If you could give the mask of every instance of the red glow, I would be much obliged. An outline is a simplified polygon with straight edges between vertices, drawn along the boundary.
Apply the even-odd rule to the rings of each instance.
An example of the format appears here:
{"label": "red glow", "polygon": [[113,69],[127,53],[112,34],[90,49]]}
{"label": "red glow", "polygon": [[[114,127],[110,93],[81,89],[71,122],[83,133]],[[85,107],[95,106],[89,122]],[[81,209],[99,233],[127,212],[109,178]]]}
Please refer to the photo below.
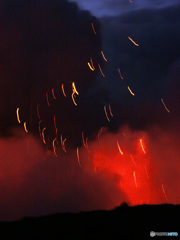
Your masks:
{"label": "red glow", "polygon": [[[104,175],[104,177],[110,179],[116,176],[116,182],[118,189],[126,195],[128,200],[131,205],[144,204],[149,204],[157,203],[162,196],[162,189],[155,187],[155,178],[154,167],[151,161],[150,162],[151,157],[148,153],[144,154],[141,144],[139,144],[139,138],[128,139],[126,140],[124,136],[124,140],[120,142],[116,136],[110,139],[112,140],[103,141],[100,148],[94,150],[93,155],[93,159],[94,169],[98,172]],[[123,147],[123,155],[120,146],[121,144]],[[144,141],[143,143],[143,149],[146,147]],[[142,135],[143,139],[146,137]],[[164,196],[165,194],[163,190]]]}

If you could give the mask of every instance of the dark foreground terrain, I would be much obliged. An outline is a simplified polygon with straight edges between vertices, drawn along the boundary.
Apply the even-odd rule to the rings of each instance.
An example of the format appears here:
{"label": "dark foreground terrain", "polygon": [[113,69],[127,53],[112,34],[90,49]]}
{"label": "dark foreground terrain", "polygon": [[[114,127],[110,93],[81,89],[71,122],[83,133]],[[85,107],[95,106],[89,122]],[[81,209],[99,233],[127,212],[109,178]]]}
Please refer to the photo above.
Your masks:
{"label": "dark foreground terrain", "polygon": [[[90,240],[99,239],[107,239],[111,240],[116,239],[129,239],[133,240],[140,239],[150,239],[150,231],[159,232],[178,232],[180,236],[180,223],[179,219],[180,213],[180,205],[146,205],[130,207],[125,204],[111,211],[100,211],[86,212],[74,214],[70,213],[34,218],[25,218],[20,221],[14,222],[0,222],[0,239],[41,239],[59,239],[57,240],[66,239],[85,239],[83,240],[92,239]],[[179,236],[168,237],[161,237],[155,236],[154,239],[179,239]]]}

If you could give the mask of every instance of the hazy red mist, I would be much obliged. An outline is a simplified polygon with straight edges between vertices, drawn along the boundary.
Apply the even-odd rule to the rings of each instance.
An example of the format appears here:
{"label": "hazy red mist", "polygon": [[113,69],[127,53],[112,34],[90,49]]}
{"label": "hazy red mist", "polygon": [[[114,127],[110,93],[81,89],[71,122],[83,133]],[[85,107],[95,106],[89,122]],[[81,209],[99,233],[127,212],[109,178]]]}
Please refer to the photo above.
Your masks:
{"label": "hazy red mist", "polygon": [[[59,146],[57,150],[58,158],[54,157],[52,153],[44,150],[37,139],[26,133],[16,130],[16,137],[0,140],[0,190],[1,194],[0,203],[0,220],[12,220],[19,219],[25,216],[35,216],[44,215],[61,212],[73,212],[100,209],[111,209],[125,201],[132,205],[145,203],[152,204],[158,204],[167,202],[176,204],[180,204],[180,194],[179,190],[180,184],[179,140],[179,132],[170,130],[163,131],[159,128],[154,127],[147,132],[132,131],[126,127],[122,127],[117,134],[110,134],[105,130],[94,141],[88,142],[88,151],[84,146],[79,149],[79,164],[78,162],[76,150],[69,150],[67,154],[63,153]],[[118,149],[117,140],[123,154]],[[140,139],[142,139],[144,152],[141,144]]]}

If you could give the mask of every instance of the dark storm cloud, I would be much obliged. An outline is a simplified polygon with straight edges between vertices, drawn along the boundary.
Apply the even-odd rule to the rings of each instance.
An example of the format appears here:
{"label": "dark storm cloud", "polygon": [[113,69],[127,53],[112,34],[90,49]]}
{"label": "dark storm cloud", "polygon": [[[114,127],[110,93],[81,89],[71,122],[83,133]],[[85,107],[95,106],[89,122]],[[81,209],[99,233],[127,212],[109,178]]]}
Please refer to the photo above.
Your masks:
{"label": "dark storm cloud", "polygon": [[166,0],[135,0],[133,1],[125,0],[79,0],[68,0],[72,2],[77,2],[79,6],[83,9],[85,9],[91,11],[94,15],[98,17],[107,16],[116,16],[121,14],[125,12],[129,12],[140,9],[151,8],[163,8],[169,6],[175,5],[179,3],[179,0],[170,0],[172,1]]}
{"label": "dark storm cloud", "polygon": [[[96,98],[90,101],[88,86],[93,84],[97,73],[90,70],[87,64],[92,57],[95,66],[103,61],[100,55],[101,45],[101,38],[100,25],[97,19],[91,16],[89,12],[85,11],[80,11],[75,3],[69,3],[65,0],[61,1],[41,0],[36,1],[10,0],[6,1],[1,1],[0,12],[0,73],[1,77],[0,84],[0,110],[0,131],[1,135],[6,135],[12,127],[17,126],[16,110],[19,106],[19,113],[23,128],[23,122],[27,122],[27,128],[30,133],[39,134],[38,125],[39,121],[37,113],[37,107],[39,104],[39,113],[41,120],[41,131],[46,126],[46,141],[52,145],[52,140],[56,137],[54,122],[55,115],[59,138],[62,133],[64,138],[71,139],[71,144],[80,142],[81,135],[82,131],[91,132],[91,126],[88,130],[87,121],[89,120],[99,128],[101,123],[94,122],[93,116],[95,107],[101,107]],[[76,87],[80,95],[76,97],[77,108],[73,103],[71,96],[72,92],[72,82],[75,82]],[[67,99],[63,95],[61,86],[63,83]],[[92,21],[98,35],[94,34],[91,24]],[[47,94],[50,106],[47,105],[46,94]],[[52,94],[52,89],[54,89],[55,100]]]}
{"label": "dark storm cloud", "polygon": [[[117,17],[106,17],[101,19],[103,38],[103,47],[105,54],[109,61],[103,70],[108,77],[109,83],[108,87],[110,91],[109,96],[109,101],[112,102],[112,107],[118,120],[114,119],[114,123],[113,127],[118,126],[123,123],[129,123],[132,127],[139,128],[143,128],[153,124],[157,124],[172,123],[172,121],[177,121],[179,115],[179,111],[178,107],[179,101],[178,93],[180,89],[180,86],[177,80],[180,76],[179,74],[180,44],[180,17],[179,13],[180,9],[180,5],[161,9],[154,9],[134,11]],[[161,101],[161,97],[171,111],[170,115],[165,109]],[[135,42],[139,44],[139,47],[135,46],[128,38],[129,35]],[[135,94],[134,98],[128,91],[127,86],[129,86]],[[119,67],[125,80],[121,79],[118,72]]]}

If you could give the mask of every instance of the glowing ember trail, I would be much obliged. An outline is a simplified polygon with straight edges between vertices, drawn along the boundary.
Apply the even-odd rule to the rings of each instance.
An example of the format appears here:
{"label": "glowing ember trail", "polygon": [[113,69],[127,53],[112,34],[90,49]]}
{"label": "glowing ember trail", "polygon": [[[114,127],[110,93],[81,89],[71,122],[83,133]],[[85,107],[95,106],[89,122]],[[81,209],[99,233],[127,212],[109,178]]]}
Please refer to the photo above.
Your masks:
{"label": "glowing ember trail", "polygon": [[168,203],[168,200],[164,187],[162,183],[162,190],[165,198]]}
{"label": "glowing ember trail", "polygon": [[139,46],[133,39],[128,36],[129,40],[136,46]]}
{"label": "glowing ember trail", "polygon": [[84,146],[88,151],[88,141],[87,143],[88,139],[87,137],[86,139],[86,144],[85,141],[84,136],[84,132],[82,132],[82,141]]}
{"label": "glowing ember trail", "polygon": [[136,174],[134,170],[133,174],[135,186],[137,187],[137,185]]}
{"label": "glowing ember trail", "polygon": [[121,78],[123,81],[123,78],[119,68],[118,67],[118,71]]}
{"label": "glowing ember trail", "polygon": [[93,71],[95,71],[95,67],[94,69],[88,61],[88,64],[89,68]]}
{"label": "glowing ember trail", "polygon": [[42,121],[41,119],[39,122],[39,131],[40,137],[42,140],[41,127],[40,126]]}
{"label": "glowing ember trail", "polygon": [[161,99],[161,100],[167,112],[170,113],[170,111],[166,106],[162,98]]}
{"label": "glowing ember trail", "polygon": [[125,155],[124,154],[121,149],[119,145],[118,140],[117,143],[118,149],[121,155]]}
{"label": "glowing ember trail", "polygon": [[142,150],[144,153],[145,155],[146,153],[146,152],[143,145],[143,141],[144,140],[140,139],[140,143]]}
{"label": "glowing ember trail", "polygon": [[131,95],[135,96],[135,95],[132,91],[128,85],[128,89],[131,94]]}
{"label": "glowing ember trail", "polygon": [[105,56],[104,55],[103,51],[101,51],[101,53],[103,57],[103,58],[107,63],[107,60]]}
{"label": "glowing ember trail", "polygon": [[90,58],[92,68],[95,69],[92,58]]}
{"label": "glowing ember trail", "polygon": [[61,145],[62,149],[66,154],[67,152],[65,147],[65,143],[67,139],[65,137],[64,141],[61,134]]}
{"label": "glowing ember trail", "polygon": [[55,93],[54,94],[54,89],[52,89],[52,95],[55,100],[56,100]]}
{"label": "glowing ember trail", "polygon": [[79,148],[77,146],[77,157],[79,166],[81,167],[79,156]]}
{"label": "glowing ember trail", "polygon": [[73,92],[77,94],[78,96],[79,94],[76,88],[75,83],[74,81],[72,84]]}
{"label": "glowing ember trail", "polygon": [[27,125],[26,127],[26,122],[24,122],[24,129],[28,134]]}
{"label": "glowing ember trail", "polygon": [[98,136],[98,142],[100,139],[100,135],[102,132],[104,128],[103,126],[99,131]]}
{"label": "glowing ember trail", "polygon": [[97,34],[94,27],[94,24],[92,22],[91,26],[92,24],[92,28],[95,35]]}
{"label": "glowing ember trail", "polygon": [[[57,134],[58,130],[57,128],[55,114],[54,117],[54,125],[56,133],[56,138],[57,138]],[[57,140],[57,139],[56,139],[56,140]]]}
{"label": "glowing ember trail", "polygon": [[109,103],[109,108],[110,114],[113,118],[113,116],[110,104]]}
{"label": "glowing ember trail", "polygon": [[64,88],[64,84],[61,85],[62,91],[64,96],[66,97],[65,91]]}
{"label": "glowing ember trail", "polygon": [[134,165],[136,166],[136,162],[135,162],[133,157],[131,153],[130,156],[130,157]]}
{"label": "glowing ember trail", "polygon": [[54,154],[57,158],[56,148],[55,145],[55,141],[57,141],[56,137],[53,141],[53,146]]}
{"label": "glowing ember trail", "polygon": [[77,106],[77,102],[76,104],[74,97],[74,93],[72,93],[72,99],[75,106]]}
{"label": "glowing ember trail", "polygon": [[48,92],[46,92],[46,98],[48,106],[50,107],[50,105],[48,96]]}
{"label": "glowing ember trail", "polygon": [[105,77],[104,73],[103,73],[101,68],[99,63],[98,65],[99,69],[103,77],[105,78]]}
{"label": "glowing ember trail", "polygon": [[107,113],[106,106],[105,104],[104,108],[105,114],[108,121],[110,122],[110,120]]}
{"label": "glowing ember trail", "polygon": [[74,98],[75,94],[79,95],[79,94],[75,86],[75,83],[73,81],[72,86],[73,91],[72,95],[72,99],[75,106],[77,106],[77,103],[76,103]]}
{"label": "glowing ember trail", "polygon": [[85,148],[86,148],[86,146],[84,138],[84,133],[82,131],[82,141]]}
{"label": "glowing ember trail", "polygon": [[41,118],[40,117],[39,110],[40,104],[38,104],[37,109],[37,115],[40,120]]}
{"label": "glowing ember trail", "polygon": [[44,129],[42,131],[42,135],[43,143],[46,144],[44,133],[44,132],[46,129],[46,127],[44,127]]}
{"label": "glowing ember trail", "polygon": [[16,113],[17,115],[17,119],[20,124],[21,122],[19,116],[19,108],[17,108]]}

